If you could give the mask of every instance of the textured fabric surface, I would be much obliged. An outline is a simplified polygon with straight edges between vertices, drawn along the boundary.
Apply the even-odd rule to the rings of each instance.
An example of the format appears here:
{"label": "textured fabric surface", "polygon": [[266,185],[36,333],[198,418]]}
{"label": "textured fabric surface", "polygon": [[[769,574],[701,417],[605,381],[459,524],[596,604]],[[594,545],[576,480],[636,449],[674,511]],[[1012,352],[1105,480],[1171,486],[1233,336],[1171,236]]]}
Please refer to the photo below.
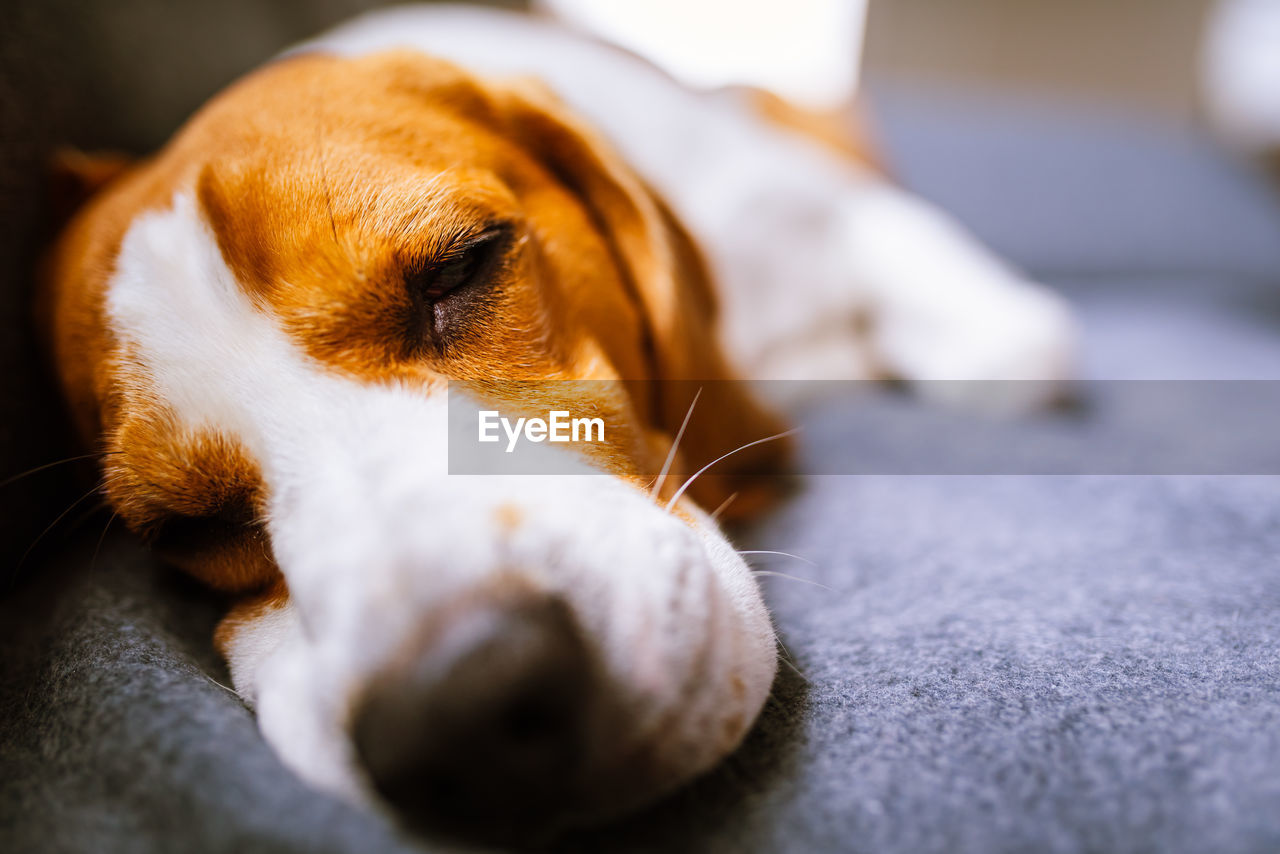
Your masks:
{"label": "textured fabric surface", "polygon": [[[766,578],[774,615],[796,671],[785,667],[761,721],[740,752],[710,775],[638,817],[562,840],[563,850],[950,852],[1273,852],[1280,849],[1280,477],[866,477],[812,477],[778,513],[741,537],[744,545],[804,554],[815,566],[770,558],[768,567],[822,583]],[[415,847],[386,822],[310,791],[287,772],[262,741],[250,714],[231,693],[208,640],[222,603],[148,560],[127,538],[108,536],[97,554],[93,529],[57,564],[0,604],[0,851],[399,851]],[[1166,162],[1169,181],[1208,181],[1225,207],[1203,221],[1214,227],[1213,254],[1189,260],[1178,229],[1142,250],[1174,271],[1166,274],[1091,247],[1089,235],[1057,235],[1077,248],[1074,280],[1060,282],[1085,319],[1085,366],[1092,376],[1280,378],[1279,264],[1271,267],[1254,229],[1229,217],[1258,198],[1216,178],[1235,168],[1200,153]],[[952,154],[943,124],[899,119],[888,127],[908,175],[943,174]],[[866,399],[813,402],[810,457],[858,453],[839,431],[854,407],[879,405]],[[1111,150],[1118,163],[1142,162],[1131,136],[1094,127],[1078,150]],[[1006,152],[1038,144],[1041,133],[968,151],[991,168]],[[956,135],[1025,122],[1016,116],[966,113]],[[1236,241],[1255,269],[1213,268]],[[1109,232],[1125,223],[1083,218],[1073,229],[1106,228],[1103,245],[1122,246]],[[969,201],[975,211],[1000,209],[1000,193]],[[1109,412],[1100,404],[1083,415],[1105,431]],[[1139,230],[1137,245],[1161,235]],[[1036,246],[1057,246],[1047,232]]]}
{"label": "textured fabric surface", "polygon": [[[765,582],[789,655],[808,682],[786,668],[760,725],[743,750],[717,772],[640,817],[565,841],[567,850],[858,851],[1275,851],[1280,840],[1280,616],[1280,478],[936,477],[814,477],[788,506],[745,538],[753,545],[807,555],[818,564],[777,567],[828,587],[771,577]],[[3,714],[0,718],[0,850],[398,850],[405,844],[385,823],[309,791],[280,766],[258,735],[251,715],[217,683],[227,679],[207,646],[219,603],[146,560],[126,539],[109,538],[94,562],[87,543],[57,577],[7,603],[4,625],[33,627],[24,645],[6,636]],[[839,419],[842,407],[830,404],[821,417]]]}
{"label": "textured fabric surface", "polygon": [[278,762],[262,740],[252,715],[228,689],[226,672],[211,649],[211,633],[222,608],[217,599],[146,556],[128,537],[108,537],[98,550],[94,534],[45,573],[40,582],[3,602],[3,680],[0,684],[0,850],[8,852],[69,851],[395,851],[397,844],[393,828],[307,788]]}
{"label": "textured fabric surface", "polygon": [[[1280,481],[1252,479],[867,477],[820,479],[759,533],[757,543],[819,558],[817,570],[792,570],[830,586],[825,590],[783,579],[768,579],[771,600],[788,649],[810,684],[785,707],[766,716],[762,735],[723,772],[650,817],[633,822],[629,850],[802,851],[984,852],[1001,851],[1274,851],[1280,844],[1280,696],[1277,637],[1280,630]],[[616,830],[590,840],[612,844]]]}

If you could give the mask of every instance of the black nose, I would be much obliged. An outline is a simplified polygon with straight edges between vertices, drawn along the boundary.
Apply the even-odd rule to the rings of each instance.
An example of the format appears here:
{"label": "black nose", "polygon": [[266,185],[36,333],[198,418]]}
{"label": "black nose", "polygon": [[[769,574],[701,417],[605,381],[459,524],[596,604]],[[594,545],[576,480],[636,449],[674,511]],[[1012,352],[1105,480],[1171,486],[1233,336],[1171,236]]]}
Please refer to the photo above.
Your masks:
{"label": "black nose", "polygon": [[474,609],[455,617],[427,649],[374,681],[356,710],[352,734],[358,756],[375,788],[409,823],[463,835],[499,838],[544,832],[571,802],[586,756],[594,682],[588,650],[566,604],[552,597],[510,605]]}

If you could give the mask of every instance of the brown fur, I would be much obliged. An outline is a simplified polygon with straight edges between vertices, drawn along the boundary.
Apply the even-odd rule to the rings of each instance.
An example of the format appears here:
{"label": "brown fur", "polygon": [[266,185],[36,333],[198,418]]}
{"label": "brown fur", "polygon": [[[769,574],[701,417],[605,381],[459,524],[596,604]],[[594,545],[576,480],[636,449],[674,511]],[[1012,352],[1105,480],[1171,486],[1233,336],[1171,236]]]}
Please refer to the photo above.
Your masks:
{"label": "brown fur", "polygon": [[746,90],[752,107],[766,121],[810,139],[846,160],[859,164],[881,174],[888,174],[886,159],[861,110],[846,105],[830,110],[818,110],[801,107],[766,90],[753,88]]}

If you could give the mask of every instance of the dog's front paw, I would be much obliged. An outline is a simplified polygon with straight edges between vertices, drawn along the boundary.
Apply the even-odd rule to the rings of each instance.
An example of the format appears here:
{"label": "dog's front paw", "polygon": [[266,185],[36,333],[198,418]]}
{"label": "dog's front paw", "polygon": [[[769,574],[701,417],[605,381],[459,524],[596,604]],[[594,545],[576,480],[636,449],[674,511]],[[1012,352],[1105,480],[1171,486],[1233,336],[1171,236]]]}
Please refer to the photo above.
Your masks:
{"label": "dog's front paw", "polygon": [[1009,281],[978,288],[968,288],[926,311],[889,318],[877,328],[877,347],[888,364],[926,399],[998,415],[1016,415],[1052,404],[1064,398],[1073,373],[1077,329],[1070,311],[1061,297],[1030,283]]}
{"label": "dog's front paw", "polygon": [[871,318],[873,351],[878,363],[890,373],[912,384],[926,397],[978,409],[1013,414],[1057,400],[1071,375],[1077,332],[1067,304],[1054,293],[1019,276],[943,212],[890,186],[867,187],[849,199],[844,210],[845,250],[852,279],[866,298]]}

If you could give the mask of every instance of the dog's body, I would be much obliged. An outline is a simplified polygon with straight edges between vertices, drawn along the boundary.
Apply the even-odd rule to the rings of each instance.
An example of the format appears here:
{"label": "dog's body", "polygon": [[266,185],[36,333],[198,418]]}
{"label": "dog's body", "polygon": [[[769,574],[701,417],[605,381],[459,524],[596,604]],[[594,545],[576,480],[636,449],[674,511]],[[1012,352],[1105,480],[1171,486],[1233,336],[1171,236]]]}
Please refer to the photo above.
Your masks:
{"label": "dog's body", "polygon": [[407,45],[488,76],[534,76],[602,134],[688,226],[711,263],[721,298],[721,338],[737,368],[752,379],[862,379],[895,376],[914,381],[1051,380],[1065,377],[1071,356],[1066,313],[1042,292],[1028,288],[938,212],[901,191],[872,170],[766,118],[743,93],[706,94],[687,90],[660,70],[633,55],[535,18],[471,8],[395,9],[358,19],[304,47],[355,55]]}
{"label": "dog's body", "polygon": [[[316,784],[360,798],[375,790],[406,814],[428,812],[437,822],[508,823],[515,829],[608,812],[648,799],[710,766],[737,745],[761,707],[776,669],[772,629],[750,572],[706,513],[730,493],[704,477],[687,493],[651,475],[674,456],[690,471],[782,428],[729,379],[899,376],[909,380],[1062,380],[1069,360],[1070,324],[1054,299],[1020,281],[935,213],[861,167],[767,121],[740,98],[691,94],[637,58],[539,21],[490,11],[429,8],[397,10],[357,21],[255,74],[210,103],[158,156],[108,184],[67,229],[49,263],[44,312],[59,373],[85,439],[104,449],[105,490],[116,512],[193,575],[242,597],[218,632],[238,692],[256,706],[264,734],[288,764]],[[574,402],[612,415],[615,430],[601,456],[566,459],[581,475],[450,477],[445,461],[445,381],[467,381],[481,400],[506,382],[583,380],[709,381],[699,421],[686,392],[662,391],[640,400],[607,381]],[[725,356],[715,342],[715,299],[697,245],[705,251],[720,300]]]}

